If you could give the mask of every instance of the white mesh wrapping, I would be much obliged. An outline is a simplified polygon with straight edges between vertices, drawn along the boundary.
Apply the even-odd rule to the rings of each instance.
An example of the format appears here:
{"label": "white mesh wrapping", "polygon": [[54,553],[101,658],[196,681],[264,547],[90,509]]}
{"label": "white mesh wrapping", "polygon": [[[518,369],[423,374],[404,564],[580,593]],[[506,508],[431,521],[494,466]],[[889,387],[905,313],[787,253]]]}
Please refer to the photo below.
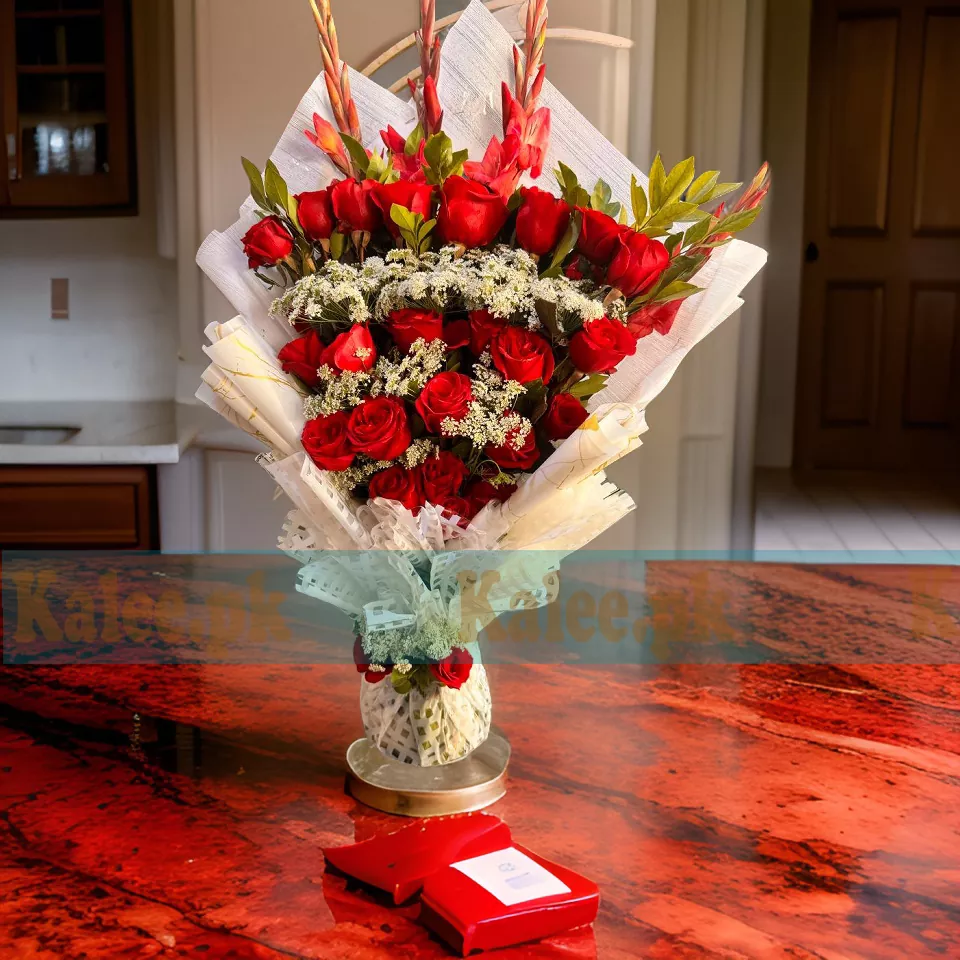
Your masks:
{"label": "white mesh wrapping", "polygon": [[478,661],[473,664],[469,677],[459,690],[438,685],[431,687],[425,695],[415,688],[407,694],[397,694],[389,678],[373,684],[361,678],[360,704],[365,733],[385,756],[406,764],[428,767],[452,763],[464,758],[486,741],[490,730],[492,707],[490,691],[484,666]]}

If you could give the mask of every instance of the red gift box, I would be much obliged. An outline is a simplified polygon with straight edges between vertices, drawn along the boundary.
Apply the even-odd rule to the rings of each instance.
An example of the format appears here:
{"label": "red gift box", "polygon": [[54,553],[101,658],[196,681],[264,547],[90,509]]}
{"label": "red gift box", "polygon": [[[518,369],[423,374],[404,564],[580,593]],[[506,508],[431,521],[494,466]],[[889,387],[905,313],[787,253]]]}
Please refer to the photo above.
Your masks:
{"label": "red gift box", "polygon": [[541,939],[593,923],[598,913],[600,897],[598,887],[591,881],[520,846],[514,845],[504,850],[452,865],[429,876],[423,888],[420,921],[465,957],[474,951],[501,948]]}
{"label": "red gift box", "polygon": [[482,812],[430,819],[410,824],[390,834],[379,836],[351,845],[323,850],[327,863],[351,877],[390,894],[396,904],[404,903],[420,891],[426,878],[456,861],[478,856],[511,845],[511,835],[508,827],[497,817]]}

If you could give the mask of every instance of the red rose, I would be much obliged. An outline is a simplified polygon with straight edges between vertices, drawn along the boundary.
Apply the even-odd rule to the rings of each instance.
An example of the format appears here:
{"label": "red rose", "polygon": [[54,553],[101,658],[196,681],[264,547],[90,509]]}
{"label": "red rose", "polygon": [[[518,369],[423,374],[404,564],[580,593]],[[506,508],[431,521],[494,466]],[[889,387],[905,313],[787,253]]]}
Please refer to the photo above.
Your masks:
{"label": "red rose", "polygon": [[319,382],[318,369],[325,364],[324,354],[327,349],[316,330],[311,330],[304,335],[288,343],[279,351],[278,358],[284,371],[293,374],[310,387],[316,387]]}
{"label": "red rose", "polygon": [[301,439],[304,449],[315,464],[323,470],[340,471],[348,469],[353,463],[354,453],[350,446],[347,431],[349,416],[343,411],[326,416],[322,416],[307,422],[304,427]]}
{"label": "red rose", "polygon": [[547,412],[541,422],[544,432],[549,440],[564,440],[573,434],[583,423],[588,417],[588,413],[579,399],[570,394],[564,393],[555,395],[550,401]]}
{"label": "red rose", "polygon": [[540,456],[533,430],[529,430],[518,448],[514,442],[517,431],[513,430],[508,436],[506,443],[500,446],[488,444],[485,449],[485,455],[500,467],[506,469],[519,469],[528,470],[534,466]]}
{"label": "red rose", "polygon": [[371,499],[379,497],[385,499],[399,502],[413,513],[417,513],[422,506],[424,501],[417,474],[401,466],[393,466],[375,474],[371,479],[369,485],[369,495]]}
{"label": "red rose", "polygon": [[467,345],[470,341],[470,326],[467,320],[460,319],[444,324],[442,337],[446,344],[449,350],[454,350]]}
{"label": "red rose", "polygon": [[684,301],[677,299],[664,304],[648,304],[628,317],[627,327],[635,338],[639,339],[647,336],[655,331],[661,335],[667,335],[671,330],[677,315]]}
{"label": "red rose", "polygon": [[605,283],[618,289],[628,298],[642,293],[651,288],[669,264],[670,256],[664,244],[641,233],[628,229],[620,237],[615,245],[613,258],[607,269]]}
{"label": "red rose", "polygon": [[408,353],[416,340],[422,339],[428,342],[443,338],[443,317],[439,314],[415,308],[408,308],[391,312],[386,326],[397,345],[403,353]]}
{"label": "red rose", "polygon": [[426,502],[440,505],[445,498],[457,495],[467,475],[466,466],[460,458],[448,451],[440,451],[434,456],[430,456],[419,466],[420,481]]}
{"label": "red rose", "polygon": [[517,489],[517,485],[512,483],[502,484],[496,486],[481,477],[476,477],[469,483],[464,491],[464,495],[470,504],[471,508],[471,516],[475,515],[488,503],[494,501],[502,503],[507,501]]}
{"label": "red rose", "polygon": [[468,248],[486,246],[492,242],[505,224],[509,214],[506,204],[501,197],[482,184],[468,180],[461,176],[449,176],[441,187],[443,196],[438,216],[437,232],[444,242],[450,244],[461,244]]}
{"label": "red rose", "polygon": [[442,685],[459,690],[469,677],[473,663],[473,658],[467,650],[460,648],[454,648],[448,657],[437,663],[430,664],[430,670],[435,679]]}
{"label": "red rose", "polygon": [[472,397],[472,384],[470,378],[457,372],[445,372],[432,377],[424,387],[416,401],[415,405],[428,430],[435,434],[442,434],[442,422],[447,418],[461,420],[466,416]]}
{"label": "red rose", "polygon": [[516,221],[516,235],[518,244],[529,253],[541,256],[555,250],[570,222],[570,207],[566,202],[536,187],[521,189],[521,202]]}
{"label": "red rose", "polygon": [[346,371],[357,372],[371,369],[377,358],[375,346],[367,326],[357,323],[349,331],[339,334],[327,349],[325,358],[327,363],[340,372]]}
{"label": "red rose", "polygon": [[477,310],[469,312],[470,334],[470,349],[478,358],[488,346],[492,337],[506,326],[506,320],[495,316],[486,310]]}
{"label": "red rose", "polygon": [[243,249],[251,269],[266,266],[273,266],[288,257],[293,251],[293,238],[288,229],[277,216],[268,216],[250,228],[242,239]]}
{"label": "red rose", "polygon": [[517,326],[509,326],[504,328],[493,337],[490,346],[490,350],[495,367],[507,379],[524,384],[539,380],[547,383],[554,373],[555,362],[551,346],[542,336]]}
{"label": "red rose", "polygon": [[624,227],[607,214],[591,209],[579,207],[582,217],[581,228],[577,242],[577,250],[591,262],[603,264],[609,263],[614,254],[617,241]]}
{"label": "red rose", "polygon": [[433,188],[430,184],[399,180],[389,184],[378,183],[374,188],[374,199],[382,213],[384,222],[393,237],[400,237],[399,227],[391,218],[392,205],[396,204],[407,209],[412,213],[422,215],[425,220],[431,219]]}
{"label": "red rose", "polygon": [[373,192],[378,182],[374,180],[357,181],[352,178],[334,182],[329,188],[334,212],[338,220],[351,231],[373,232],[382,224],[380,211],[375,201]]}
{"label": "red rose", "polygon": [[315,242],[328,239],[336,227],[330,196],[330,188],[320,191],[302,193],[296,196],[298,204],[298,219],[305,235],[310,241]]}
{"label": "red rose", "polygon": [[447,519],[458,518],[457,522],[460,527],[464,528],[468,527],[473,515],[471,511],[471,505],[469,501],[462,497],[458,496],[447,496],[439,500],[436,505],[442,507],[442,512]]}
{"label": "red rose", "polygon": [[369,656],[363,648],[361,636],[357,636],[355,640],[353,655],[356,666],[359,673],[364,673],[366,682],[376,683],[381,681],[392,673],[392,665],[385,665],[385,669],[376,671],[370,669]]}
{"label": "red rose", "polygon": [[406,407],[402,401],[395,398],[382,396],[365,400],[350,413],[347,433],[352,449],[376,461],[394,460],[407,450],[412,440]]}
{"label": "red rose", "polygon": [[569,355],[577,370],[587,374],[610,372],[628,355],[633,355],[636,351],[636,340],[622,323],[605,316],[588,322],[571,339],[569,347]]}

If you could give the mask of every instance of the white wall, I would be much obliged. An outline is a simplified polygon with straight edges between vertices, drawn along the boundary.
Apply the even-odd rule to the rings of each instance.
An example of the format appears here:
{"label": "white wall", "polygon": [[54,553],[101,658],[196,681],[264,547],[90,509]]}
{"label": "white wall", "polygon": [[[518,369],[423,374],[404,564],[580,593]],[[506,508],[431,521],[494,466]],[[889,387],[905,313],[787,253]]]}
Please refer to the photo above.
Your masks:
{"label": "white wall", "polygon": [[[160,0],[136,0],[134,11],[136,114],[138,141],[140,216],[134,217],[63,220],[0,220],[0,363],[0,400],[146,400],[172,398],[175,373],[177,308],[174,262],[158,256],[158,232],[169,227],[166,218],[157,216],[158,195],[157,158],[161,148],[157,135],[160,94],[158,82],[158,15]],[[70,321],[50,320],[50,279],[61,277],[70,279]],[[173,204],[172,192],[165,187],[159,202],[167,208]]]}
{"label": "white wall", "polygon": [[766,90],[764,148],[773,172],[771,192],[767,206],[770,257],[766,271],[760,386],[760,400],[756,439],[756,465],[764,467],[788,467],[792,465],[795,405],[797,350],[799,332],[804,241],[804,200],[806,145],[808,68],[811,10],[811,0],[771,1],[768,8]]}

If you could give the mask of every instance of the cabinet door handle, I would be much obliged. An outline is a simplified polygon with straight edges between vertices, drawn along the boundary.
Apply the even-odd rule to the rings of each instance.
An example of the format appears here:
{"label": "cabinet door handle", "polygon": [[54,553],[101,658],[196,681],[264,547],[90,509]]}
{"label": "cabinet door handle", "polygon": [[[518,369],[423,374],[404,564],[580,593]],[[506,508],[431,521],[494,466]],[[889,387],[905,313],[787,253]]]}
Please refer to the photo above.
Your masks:
{"label": "cabinet door handle", "polygon": [[813,263],[818,261],[820,254],[819,249],[816,243],[811,242],[806,246],[805,257],[806,263]]}

